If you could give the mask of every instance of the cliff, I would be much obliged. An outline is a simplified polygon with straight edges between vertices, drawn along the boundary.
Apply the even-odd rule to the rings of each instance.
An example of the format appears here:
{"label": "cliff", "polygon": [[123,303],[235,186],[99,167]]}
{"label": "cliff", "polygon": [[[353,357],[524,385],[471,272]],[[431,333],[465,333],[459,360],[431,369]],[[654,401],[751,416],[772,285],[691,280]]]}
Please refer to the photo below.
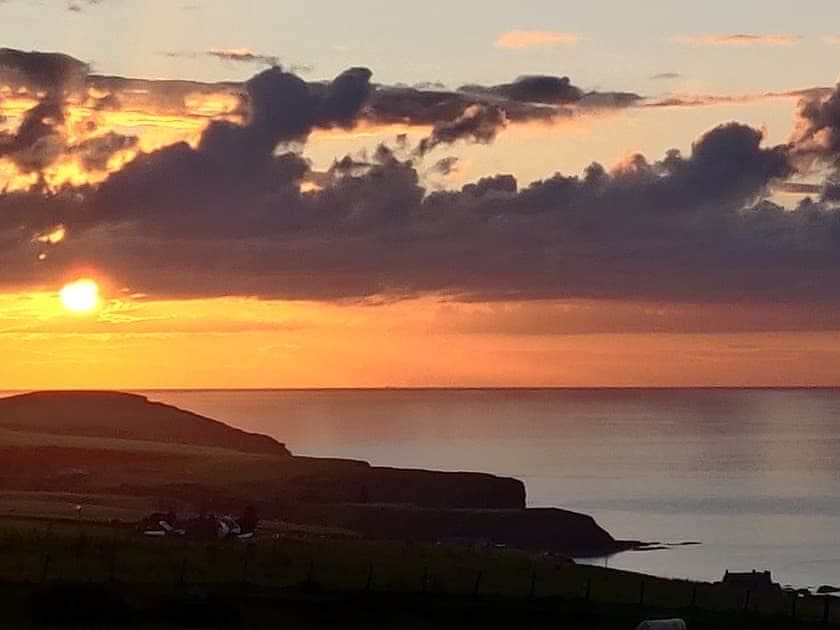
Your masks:
{"label": "cliff", "polygon": [[309,503],[349,503],[410,504],[423,507],[438,508],[523,509],[526,503],[526,492],[524,483],[517,479],[500,477],[489,474],[466,472],[446,472],[378,467],[362,465],[322,471],[297,478],[288,490],[300,500]]}
{"label": "cliff", "polygon": [[589,515],[554,508],[534,509],[469,510],[459,509],[426,509],[413,506],[378,505],[329,505],[297,504],[289,507],[283,518],[293,522],[348,530],[366,538],[408,540],[425,543],[436,543],[501,545],[535,551],[550,551],[577,557],[605,555],[632,547],[635,543],[616,540]]}

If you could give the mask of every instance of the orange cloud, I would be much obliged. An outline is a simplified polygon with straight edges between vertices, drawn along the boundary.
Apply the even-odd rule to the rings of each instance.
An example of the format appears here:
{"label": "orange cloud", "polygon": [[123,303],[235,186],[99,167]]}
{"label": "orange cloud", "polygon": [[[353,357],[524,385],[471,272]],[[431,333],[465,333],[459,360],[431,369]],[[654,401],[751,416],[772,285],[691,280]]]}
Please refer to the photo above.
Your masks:
{"label": "orange cloud", "polygon": [[66,234],[66,228],[62,225],[57,225],[52,231],[36,235],[35,240],[37,242],[52,245],[62,242],[65,238]]}
{"label": "orange cloud", "polygon": [[779,92],[766,92],[762,93],[729,95],[688,93],[675,92],[657,100],[645,103],[642,107],[649,108],[686,108],[725,105],[735,105],[782,99],[800,99],[804,97],[823,97],[831,94],[834,88],[824,87],[815,87]]}
{"label": "orange cloud", "polygon": [[784,35],[733,34],[727,35],[688,35],[671,38],[670,42],[682,45],[691,46],[734,47],[759,46],[790,46],[799,42],[799,37]]}
{"label": "orange cloud", "polygon": [[515,30],[504,34],[498,38],[494,45],[498,48],[509,49],[538,48],[577,43],[581,38],[574,34],[558,32],[554,32],[530,30]]}
{"label": "orange cloud", "polygon": [[[68,148],[50,164],[38,172],[21,170],[10,158],[0,158],[0,189],[5,188],[11,191],[28,189],[42,181],[50,191],[66,184],[78,185],[99,183],[143,152],[148,153],[177,142],[186,142],[195,148],[208,123],[213,120],[242,121],[240,97],[231,92],[188,92],[175,105],[156,103],[154,95],[137,91],[119,93],[124,105],[118,109],[97,108],[95,101],[108,96],[109,92],[92,88],[86,93],[68,96],[65,106],[63,121],[56,124],[56,131]],[[37,95],[13,90],[8,87],[0,87],[0,118],[6,119],[2,127],[8,132],[15,133],[28,111],[38,104]],[[87,141],[103,139],[111,132],[137,138],[136,142],[114,151],[103,164],[95,168],[83,163],[82,153],[71,149]]]}

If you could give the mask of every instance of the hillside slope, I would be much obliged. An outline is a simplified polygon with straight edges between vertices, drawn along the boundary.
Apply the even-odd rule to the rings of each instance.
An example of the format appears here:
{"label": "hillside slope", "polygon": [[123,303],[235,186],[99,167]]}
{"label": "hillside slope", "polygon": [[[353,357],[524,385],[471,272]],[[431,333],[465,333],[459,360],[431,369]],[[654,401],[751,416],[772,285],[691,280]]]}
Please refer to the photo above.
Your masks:
{"label": "hillside slope", "polygon": [[218,421],[167,405],[149,401],[145,396],[113,392],[90,391],[86,392],[76,391],[72,392],[53,391],[31,393],[0,399],[0,428],[37,433],[125,439],[216,447],[250,453],[291,455],[284,445],[268,436],[245,432]]}

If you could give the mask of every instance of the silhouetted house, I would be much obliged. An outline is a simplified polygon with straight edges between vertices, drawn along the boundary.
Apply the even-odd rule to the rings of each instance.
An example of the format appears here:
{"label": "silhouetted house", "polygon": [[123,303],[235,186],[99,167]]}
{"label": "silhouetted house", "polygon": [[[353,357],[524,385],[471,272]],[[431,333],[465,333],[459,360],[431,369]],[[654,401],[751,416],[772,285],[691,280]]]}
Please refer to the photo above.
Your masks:
{"label": "silhouetted house", "polygon": [[755,592],[770,591],[781,591],[781,586],[777,583],[773,582],[771,572],[769,571],[758,571],[754,570],[750,572],[734,572],[726,571],[722,581],[724,585],[737,587]]}

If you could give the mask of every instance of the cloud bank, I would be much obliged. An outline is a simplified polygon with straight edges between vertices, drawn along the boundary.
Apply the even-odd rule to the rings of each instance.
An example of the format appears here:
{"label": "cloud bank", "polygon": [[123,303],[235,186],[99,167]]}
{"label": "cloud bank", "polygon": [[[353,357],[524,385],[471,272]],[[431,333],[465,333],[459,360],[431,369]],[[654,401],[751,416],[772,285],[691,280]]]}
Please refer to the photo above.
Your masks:
{"label": "cloud bank", "polygon": [[[603,100],[617,108],[639,96],[584,91],[563,78],[529,77],[498,86],[468,86],[451,91],[375,85],[367,68],[350,68],[328,82],[310,82],[274,66],[241,85],[150,82],[87,75],[85,66],[66,57],[0,53],[0,83],[41,93],[15,129],[2,132],[3,163],[38,174],[43,162],[74,151],[95,169],[116,152],[135,151],[100,180],[46,187],[40,182],[0,194],[0,258],[5,286],[38,285],[82,269],[94,269],[135,292],[164,297],[205,297],[229,295],[330,300],[393,299],[432,294],[467,300],[596,299],[704,302],[791,302],[835,304],[840,300],[840,188],[827,181],[820,196],[789,211],[767,200],[770,190],[818,163],[834,165],[838,155],[838,93],[805,95],[791,143],[766,147],[761,131],[734,122],[702,132],[686,155],[674,150],[655,160],[634,154],[611,170],[594,163],[580,176],[559,174],[527,185],[502,172],[451,191],[432,191],[421,185],[422,154],[431,146],[458,141],[489,142],[508,121],[567,115]],[[194,142],[177,141],[149,150],[138,149],[131,138],[101,134],[93,146],[63,134],[68,99],[80,90],[93,100],[87,106],[121,110],[130,98],[153,100],[157,108],[173,107],[191,94],[237,93],[237,106],[229,117],[210,117]],[[291,147],[303,145],[314,130],[399,121],[432,127],[425,143],[407,154],[384,145],[363,160],[349,156],[320,172]],[[52,244],[36,238],[63,227],[63,239]],[[442,173],[455,164],[437,162]]]}

